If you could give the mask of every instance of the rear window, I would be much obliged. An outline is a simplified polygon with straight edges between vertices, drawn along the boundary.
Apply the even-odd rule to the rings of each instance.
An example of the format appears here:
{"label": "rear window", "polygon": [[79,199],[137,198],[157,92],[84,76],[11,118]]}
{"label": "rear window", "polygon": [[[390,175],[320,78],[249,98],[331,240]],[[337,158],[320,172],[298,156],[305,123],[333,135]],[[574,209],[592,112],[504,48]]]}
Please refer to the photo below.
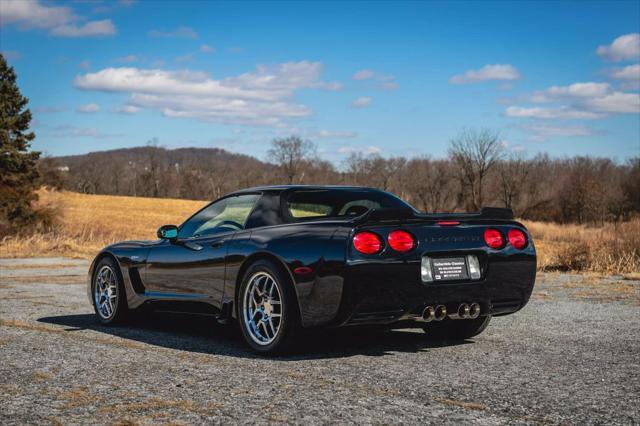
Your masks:
{"label": "rear window", "polygon": [[289,202],[288,206],[291,216],[296,218],[311,217],[319,217],[331,215],[332,207],[329,205],[313,203],[300,203],[295,201],[293,202]]}
{"label": "rear window", "polygon": [[410,206],[395,196],[381,191],[353,189],[321,189],[319,190],[297,190],[290,193],[286,198],[286,203],[290,216],[297,219],[331,217],[359,216],[374,208],[406,208]]}

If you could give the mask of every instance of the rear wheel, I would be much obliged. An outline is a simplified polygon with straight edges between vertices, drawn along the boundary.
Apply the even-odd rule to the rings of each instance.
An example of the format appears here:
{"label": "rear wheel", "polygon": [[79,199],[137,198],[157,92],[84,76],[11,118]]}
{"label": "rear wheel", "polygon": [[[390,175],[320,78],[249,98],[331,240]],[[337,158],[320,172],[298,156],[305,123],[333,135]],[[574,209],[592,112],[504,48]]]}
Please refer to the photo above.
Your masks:
{"label": "rear wheel", "polygon": [[470,319],[456,320],[446,319],[440,322],[432,322],[425,326],[423,328],[427,335],[427,338],[431,340],[464,340],[478,335],[486,329],[490,322],[492,316],[488,315],[486,316],[482,316],[475,319]]}
{"label": "rear wheel", "polygon": [[290,349],[299,323],[296,298],[287,278],[273,263],[265,260],[260,260],[251,265],[245,273],[238,295],[238,310],[239,324],[246,342],[258,353],[281,353]]}
{"label": "rear wheel", "polygon": [[123,283],[119,268],[111,258],[105,257],[96,266],[92,282],[93,305],[98,319],[104,324],[114,324],[124,321],[127,317],[129,312]]}

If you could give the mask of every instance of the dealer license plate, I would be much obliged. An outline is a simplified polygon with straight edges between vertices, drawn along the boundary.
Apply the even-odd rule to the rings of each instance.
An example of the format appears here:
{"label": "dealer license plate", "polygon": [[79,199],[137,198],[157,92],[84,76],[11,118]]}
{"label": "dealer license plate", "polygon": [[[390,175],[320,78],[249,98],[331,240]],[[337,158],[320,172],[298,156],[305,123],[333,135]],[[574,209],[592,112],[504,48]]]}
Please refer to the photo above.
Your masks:
{"label": "dealer license plate", "polygon": [[433,280],[436,281],[459,280],[464,280],[469,278],[466,262],[464,257],[456,257],[454,258],[432,258]]}

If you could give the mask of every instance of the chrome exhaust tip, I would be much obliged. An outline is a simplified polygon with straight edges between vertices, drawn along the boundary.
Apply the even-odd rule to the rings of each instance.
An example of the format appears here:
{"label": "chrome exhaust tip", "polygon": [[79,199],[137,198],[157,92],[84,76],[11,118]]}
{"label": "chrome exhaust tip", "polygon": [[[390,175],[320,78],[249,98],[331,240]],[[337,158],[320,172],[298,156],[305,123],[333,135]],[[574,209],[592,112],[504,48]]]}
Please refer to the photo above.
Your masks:
{"label": "chrome exhaust tip", "polygon": [[479,317],[481,312],[481,308],[479,304],[475,302],[469,306],[469,311],[468,318],[473,319],[475,319]]}
{"label": "chrome exhaust tip", "polygon": [[446,318],[447,314],[447,309],[445,305],[437,305],[435,309],[435,314],[434,319],[437,321],[441,321]]}
{"label": "chrome exhaust tip", "polygon": [[428,307],[425,307],[422,313],[422,320],[425,322],[430,322],[435,319],[435,311],[434,307],[430,306],[426,306]]}
{"label": "chrome exhaust tip", "polygon": [[458,316],[463,319],[466,319],[470,317],[470,307],[467,303],[463,303],[459,305],[458,310]]}
{"label": "chrome exhaust tip", "polygon": [[455,320],[465,319],[469,318],[469,314],[470,308],[469,304],[465,303],[461,303],[458,307],[457,311],[450,314],[448,316],[450,319]]}

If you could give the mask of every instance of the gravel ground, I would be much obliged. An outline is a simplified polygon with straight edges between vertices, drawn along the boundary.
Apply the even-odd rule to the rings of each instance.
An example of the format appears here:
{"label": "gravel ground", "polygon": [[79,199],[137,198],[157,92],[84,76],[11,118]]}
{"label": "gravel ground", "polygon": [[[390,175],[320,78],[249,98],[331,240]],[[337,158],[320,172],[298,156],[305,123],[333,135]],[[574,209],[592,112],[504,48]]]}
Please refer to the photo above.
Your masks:
{"label": "gravel ground", "polygon": [[465,420],[481,424],[606,423],[637,424],[640,420],[640,282],[614,278],[599,278],[560,274],[541,274],[532,302],[518,314],[494,319],[483,335],[466,342],[428,343],[419,330],[376,331],[353,329],[309,334],[303,341],[304,349],[295,356],[271,359],[256,357],[243,343],[236,328],[216,324],[210,317],[155,313],[124,327],[100,327],[87,300],[84,282],[87,262],[58,258],[42,259],[0,260],[0,424],[62,423],[66,424],[195,423],[265,423],[270,422],[315,423],[452,423]]}

